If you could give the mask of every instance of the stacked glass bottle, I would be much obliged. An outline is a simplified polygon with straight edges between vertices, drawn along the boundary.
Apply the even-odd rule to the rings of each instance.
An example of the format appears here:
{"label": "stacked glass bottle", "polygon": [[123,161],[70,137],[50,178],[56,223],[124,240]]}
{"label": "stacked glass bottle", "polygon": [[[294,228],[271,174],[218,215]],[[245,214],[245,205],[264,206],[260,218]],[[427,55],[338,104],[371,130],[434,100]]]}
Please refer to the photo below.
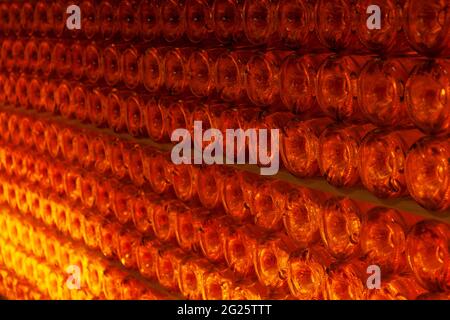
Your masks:
{"label": "stacked glass bottle", "polygon": [[[202,121],[204,127],[225,129],[280,128],[281,158],[285,169],[301,179],[321,177],[337,188],[362,187],[380,198],[411,197],[426,209],[444,212],[449,209],[450,109],[447,102],[450,17],[439,1],[387,1],[380,4],[382,28],[369,29],[367,9],[371,1],[267,1],[197,0],[177,1],[82,1],[82,30],[67,30],[65,10],[72,2],[56,1],[1,2],[0,9],[0,29],[3,34],[0,53],[0,112],[2,202],[5,208],[4,228],[15,223],[17,214],[32,216],[22,225],[12,228],[39,228],[38,235],[83,246],[93,262],[65,262],[63,252],[55,267],[43,275],[35,271],[27,273],[20,259],[4,259],[12,254],[44,260],[50,258],[42,253],[48,244],[30,240],[31,251],[13,230],[5,236],[2,254],[5,274],[13,274],[27,291],[26,295],[9,282],[0,287],[12,288],[10,297],[113,299],[186,297],[192,299],[386,299],[447,298],[449,289],[448,224],[419,218],[407,213],[304,188],[279,180],[270,180],[237,168],[219,165],[174,165],[170,157],[170,136],[175,129],[185,128],[192,132],[194,121]],[[64,264],[78,265],[82,270],[82,294],[66,291]],[[381,270],[381,288],[372,289],[367,282],[373,265]],[[102,263],[93,279],[89,280],[90,264]],[[116,260],[122,265],[104,266]],[[156,289],[146,281],[165,287]]]}

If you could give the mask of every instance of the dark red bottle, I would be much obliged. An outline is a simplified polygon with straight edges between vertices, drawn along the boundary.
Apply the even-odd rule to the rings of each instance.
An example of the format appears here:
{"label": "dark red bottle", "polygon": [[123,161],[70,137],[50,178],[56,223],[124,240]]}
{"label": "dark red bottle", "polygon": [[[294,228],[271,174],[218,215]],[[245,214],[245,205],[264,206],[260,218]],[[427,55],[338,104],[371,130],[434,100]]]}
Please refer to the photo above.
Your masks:
{"label": "dark red bottle", "polygon": [[33,23],[33,27],[36,33],[41,36],[45,36],[49,34],[52,28],[51,21],[51,8],[47,5],[45,1],[38,1],[34,6]]}
{"label": "dark red bottle", "polygon": [[432,56],[448,56],[450,53],[450,35],[449,31],[450,21],[450,16],[448,10],[448,2],[436,0],[431,1],[425,0],[407,0],[403,11],[405,17],[404,28],[411,46],[420,53]]}
{"label": "dark red bottle", "polygon": [[215,35],[219,42],[226,44],[235,44],[238,46],[248,44],[248,41],[245,36],[244,31],[243,8],[244,4],[244,0],[215,0],[212,9],[212,16],[214,23],[214,29]]}
{"label": "dark red bottle", "polygon": [[137,10],[139,3],[134,0],[122,0],[118,6],[118,20],[121,37],[125,41],[130,41],[138,37],[141,29],[141,21],[139,15],[139,11]]}
{"label": "dark red bottle", "polygon": [[[366,48],[371,51],[383,54],[403,54],[412,51],[408,43],[403,29],[405,0],[392,0],[382,1],[359,0],[353,5],[356,9],[355,29],[359,39]],[[372,6],[376,6],[376,10],[380,9],[380,24],[379,28],[370,25],[370,29],[368,23],[373,22],[369,19],[374,13]]]}
{"label": "dark red bottle", "polygon": [[162,35],[165,41],[170,42],[174,42],[183,39],[186,33],[186,0],[168,0],[161,2],[160,12],[161,18],[161,27]]}
{"label": "dark red bottle", "polygon": [[[98,5],[95,4],[95,1],[90,0],[86,0],[81,3],[80,7],[81,15],[81,30],[84,34],[84,37],[89,40],[94,39],[98,34],[100,30],[99,25],[99,21],[97,21],[98,15],[97,16]],[[74,32],[80,32],[77,30],[70,30]]]}
{"label": "dark red bottle", "polygon": [[322,44],[330,49],[339,51],[344,50],[352,51],[353,54],[362,51],[363,47],[357,36],[355,29],[355,21],[357,21],[357,17],[354,6],[355,4],[355,0],[338,0],[334,1],[324,0],[318,0],[316,4],[315,13],[315,18],[316,24],[315,29],[319,39]]}
{"label": "dark red bottle", "polygon": [[216,39],[212,37],[214,29],[212,8],[214,0],[187,0],[186,5],[186,30],[187,38],[193,43],[204,43],[208,40],[208,44],[212,43],[212,41]]}
{"label": "dark red bottle", "polygon": [[97,14],[98,15],[96,19],[99,25],[99,34],[103,40],[110,40],[115,39],[119,32],[118,14],[115,1],[102,1],[96,6],[98,7]]}
{"label": "dark red bottle", "polygon": [[162,32],[161,27],[160,2],[160,0],[141,0],[139,6],[138,11],[140,18],[140,35],[143,41],[154,41],[158,39]]}

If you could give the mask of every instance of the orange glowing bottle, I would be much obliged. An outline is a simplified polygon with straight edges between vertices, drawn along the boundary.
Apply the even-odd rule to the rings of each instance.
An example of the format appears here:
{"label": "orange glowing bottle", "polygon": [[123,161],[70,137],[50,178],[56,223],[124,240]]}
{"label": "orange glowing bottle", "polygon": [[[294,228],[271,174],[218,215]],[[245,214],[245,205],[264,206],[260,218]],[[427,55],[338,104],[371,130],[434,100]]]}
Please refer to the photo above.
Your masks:
{"label": "orange glowing bottle", "polygon": [[147,42],[150,41],[154,41],[161,35],[160,12],[160,0],[142,0],[139,4],[138,12],[140,16],[140,35],[143,40]]}
{"label": "orange glowing bottle", "polygon": [[181,41],[184,37],[186,33],[186,0],[169,0],[167,1],[161,1],[160,13],[161,29],[162,35],[165,41],[172,42]]}
{"label": "orange glowing bottle", "polygon": [[406,91],[405,86],[409,75],[417,60],[410,58],[391,58],[385,59],[375,58],[368,61],[361,72],[358,81],[358,100],[365,117],[367,119],[376,125],[385,127],[390,126],[406,126],[412,124],[407,115],[407,104],[405,100]]}
{"label": "orange glowing bottle", "polygon": [[[24,34],[28,36],[31,36],[34,32],[34,28],[33,24],[34,24],[33,18],[34,12],[34,4],[28,1],[26,1],[21,5],[20,18],[20,24]],[[2,30],[7,30],[7,28],[2,28]],[[3,18],[2,21],[4,20]]]}
{"label": "orange glowing bottle", "polygon": [[166,53],[171,48],[167,47],[152,47],[145,50],[142,56],[142,75],[141,75],[143,84],[148,91],[153,94],[159,92],[163,89],[165,82],[164,68],[165,68],[164,58]]}
{"label": "orange glowing bottle", "polygon": [[450,23],[450,16],[448,12],[447,2],[443,1],[407,0],[403,10],[405,18],[404,28],[409,41],[413,48],[423,54],[428,55],[440,55],[447,56],[450,52],[450,35],[448,31]]}
{"label": "orange glowing bottle", "polygon": [[124,227],[120,231],[116,238],[117,244],[116,243],[117,251],[117,255],[119,259],[123,266],[127,268],[134,268],[138,265],[136,263],[135,248],[140,241],[142,237],[135,230]]}
{"label": "orange glowing bottle", "polygon": [[59,84],[54,94],[55,106],[55,111],[59,112],[64,117],[69,118],[74,115],[74,110],[71,109],[72,103],[71,105],[72,83],[65,81],[59,82]]}
{"label": "orange glowing bottle", "polygon": [[117,37],[119,30],[118,28],[119,24],[117,21],[117,9],[116,4],[112,1],[101,1],[97,7],[97,16],[96,20],[98,21],[99,27],[99,31],[100,37],[104,40],[111,40]]}
{"label": "orange glowing bottle", "polygon": [[23,74],[21,74],[17,80],[15,89],[17,102],[20,107],[28,108],[29,106],[27,83],[29,83],[29,81],[28,77]]}
{"label": "orange glowing bottle", "polygon": [[[39,74],[45,77],[48,77],[52,71],[52,47],[51,42],[47,41],[48,40],[44,40],[39,43],[38,50],[38,66],[37,64]],[[3,47],[4,43],[3,42],[2,49],[2,53],[3,51]]]}
{"label": "orange glowing bottle", "polygon": [[152,211],[152,215],[151,219],[152,223],[153,231],[155,235],[160,241],[168,243],[169,242],[174,242],[176,235],[176,220],[178,215],[183,213],[189,210],[189,207],[183,203],[177,200],[172,199],[168,199],[157,204]]}
{"label": "orange glowing bottle", "polygon": [[137,137],[144,136],[145,132],[144,117],[144,100],[142,96],[137,94],[133,93],[129,95],[126,99],[125,103],[126,113],[126,120],[127,130],[130,135]]}
{"label": "orange glowing bottle", "polygon": [[44,136],[45,134],[45,140],[47,151],[53,159],[57,159],[60,152],[58,140],[58,125],[55,123],[51,123],[46,125]]}
{"label": "orange glowing bottle", "polygon": [[243,10],[244,27],[245,35],[252,45],[272,45],[279,40],[277,12],[278,12],[278,1],[266,0],[245,0]]}
{"label": "orange glowing bottle", "polygon": [[192,53],[189,58],[187,67],[189,76],[189,86],[193,95],[199,97],[211,97],[215,92],[215,83],[214,81],[216,77],[214,68],[218,57],[225,51],[222,49],[209,49],[205,50],[197,50]]}
{"label": "orange glowing bottle", "polygon": [[236,179],[236,175],[233,171],[228,172],[224,172],[223,181],[222,202],[225,210],[229,215],[238,220],[243,220],[247,219],[250,215],[250,210],[248,206],[245,202],[244,194],[241,183],[240,184],[240,179]]}
{"label": "orange glowing bottle", "polygon": [[24,64],[26,63],[25,56],[25,44],[23,41],[19,40],[15,40],[12,45],[12,57],[14,61],[14,66],[15,71],[19,72],[24,71],[26,65]]}
{"label": "orange glowing bottle", "polygon": [[104,71],[103,58],[101,54],[101,50],[99,46],[95,43],[91,43],[86,46],[84,50],[83,62],[85,73],[88,83],[94,84],[104,77]]}
{"label": "orange glowing bottle", "polygon": [[12,106],[16,106],[17,102],[16,88],[17,76],[16,74],[12,73],[10,73],[6,81],[4,86],[4,90],[7,102]]}
{"label": "orange glowing bottle", "polygon": [[159,152],[153,152],[147,154],[144,158],[144,174],[151,187],[154,192],[158,194],[162,194],[168,191],[171,186],[171,182],[167,173],[168,168],[172,163],[168,159],[167,155],[163,153]]}
{"label": "orange glowing bottle", "polygon": [[192,135],[193,131],[192,114],[195,109],[199,104],[198,100],[192,99],[191,98],[177,99],[169,98],[163,102],[167,103],[166,115],[167,113],[166,122],[166,133],[170,139],[172,134],[176,129],[182,128],[187,129]]}
{"label": "orange glowing bottle", "polygon": [[144,121],[146,132],[151,139],[158,142],[162,142],[168,140],[168,136],[166,132],[166,110],[165,105],[168,100],[164,98],[160,98],[150,97],[147,101],[144,107]]}
{"label": "orange glowing bottle", "polygon": [[126,100],[125,94],[114,89],[110,92],[106,98],[106,109],[104,113],[108,127],[112,129],[116,132],[122,132],[126,130],[126,116],[127,118],[125,98]]}
{"label": "orange glowing bottle", "polygon": [[42,86],[42,82],[37,78],[33,78],[30,82],[28,88],[28,92],[30,105],[33,110],[39,111],[43,109],[43,103],[41,95]]}
{"label": "orange glowing bottle", "polygon": [[20,36],[21,31],[20,16],[21,9],[20,8],[21,5],[18,3],[12,2],[9,8],[8,21],[9,19],[9,26],[8,28],[12,34],[14,34],[18,36]]}
{"label": "orange glowing bottle", "polygon": [[211,40],[215,40],[212,35],[214,30],[213,17],[212,10],[213,0],[187,0],[186,5],[186,13],[185,11],[186,19],[186,34],[188,39],[193,43],[205,43],[206,40],[209,46],[212,44]]}
{"label": "orange glowing bottle", "polygon": [[143,83],[141,77],[143,73],[142,68],[142,57],[141,48],[136,46],[131,46],[125,49],[124,49],[121,55],[121,60],[122,78],[123,82],[128,89],[133,90]]}
{"label": "orange glowing bottle", "polygon": [[112,257],[117,254],[117,236],[120,231],[121,226],[115,219],[111,219],[105,218],[102,222],[99,227],[99,238],[98,240],[100,249],[104,256],[108,257]]}
{"label": "orange glowing bottle", "polygon": [[8,36],[9,34],[9,4],[7,3],[2,3],[0,6],[0,24],[2,32],[2,35]]}
{"label": "orange glowing bottle", "polygon": [[309,300],[324,299],[326,296],[326,282],[328,277],[327,270],[334,260],[322,245],[315,245],[311,247],[293,253],[289,256],[287,271],[287,279],[291,294],[297,298],[303,300]]}
{"label": "orange glowing bottle", "polygon": [[292,186],[282,181],[273,181],[269,180],[259,185],[252,195],[252,202],[249,204],[251,213],[254,217],[256,225],[267,230],[276,231],[281,229],[282,225],[282,220],[286,207],[286,195]]}
{"label": "orange glowing bottle", "polygon": [[72,43],[69,50],[70,52],[70,59],[71,75],[73,79],[78,81],[82,79],[85,75],[85,71],[83,61],[83,54],[84,49],[83,45],[79,42],[76,42]]}
{"label": "orange glowing bottle", "polygon": [[198,217],[198,221],[195,223],[202,227],[198,229],[199,233],[199,243],[202,254],[209,260],[215,263],[223,263],[225,253],[224,244],[229,233],[231,223],[229,217],[221,215],[203,215]]}
{"label": "orange glowing bottle", "polygon": [[91,168],[94,164],[94,158],[92,146],[94,146],[90,143],[93,134],[90,131],[82,131],[78,132],[76,146],[77,151],[76,151],[78,163],[84,168]]}
{"label": "orange glowing bottle", "polygon": [[118,300],[122,298],[122,290],[123,288],[122,283],[127,275],[126,271],[118,268],[110,267],[104,271],[103,284],[103,292],[106,299],[111,300]]}
{"label": "orange glowing bottle", "polygon": [[450,68],[448,60],[441,60],[428,60],[419,64],[414,68],[406,85],[406,98],[408,106],[407,110],[410,118],[415,125],[424,132],[428,134],[450,133],[450,112],[449,103],[446,97],[449,91],[448,86],[450,79],[448,75]]}
{"label": "orange glowing bottle", "polygon": [[395,210],[381,207],[375,207],[367,212],[364,216],[361,231],[361,245],[363,258],[369,265],[376,265],[380,267],[384,275],[396,274],[404,270],[406,263],[405,257],[407,225],[400,213]]}
{"label": "orange glowing bottle", "polygon": [[426,220],[416,224],[410,231],[407,237],[407,247],[406,251],[409,265],[420,284],[431,291],[448,291],[450,284],[450,261],[448,243],[450,234],[450,230],[448,224],[432,220]]}
{"label": "orange glowing bottle", "polygon": [[[82,31],[85,38],[90,40],[96,37],[99,32],[99,28],[100,22],[96,19],[98,18],[97,11],[97,6],[94,1],[90,0],[84,0],[80,5],[80,9],[82,13],[81,18]],[[75,28],[75,34],[80,31]]]}
{"label": "orange glowing bottle", "polygon": [[62,156],[67,162],[71,163],[75,162],[77,155],[77,149],[76,145],[77,133],[76,129],[72,127],[66,127],[58,132],[58,141]]}
{"label": "orange glowing bottle", "polygon": [[25,72],[27,72],[31,74],[36,73],[37,73],[39,60],[38,59],[38,43],[36,40],[32,39],[28,41],[27,42],[24,49],[25,67]]}
{"label": "orange glowing bottle", "polygon": [[83,240],[87,247],[93,249],[97,249],[98,245],[99,226],[103,219],[101,216],[91,211],[86,210],[85,215],[85,219],[83,219],[82,232]]}
{"label": "orange glowing bottle", "polygon": [[107,153],[109,160],[110,165],[114,178],[119,179],[123,179],[127,177],[128,173],[128,169],[125,164],[125,150],[124,150],[126,142],[123,141],[118,138],[113,138],[108,141],[107,148]]}
{"label": "orange glowing bottle", "polygon": [[320,42],[325,46],[332,50],[348,50],[354,53],[362,51],[363,47],[357,36],[355,29],[355,22],[357,19],[355,9],[355,0],[342,0],[336,1],[318,0],[316,4],[314,16],[315,16],[315,29]]}
{"label": "orange glowing bottle", "polygon": [[178,286],[182,294],[187,298],[191,300],[199,300],[202,298],[203,286],[203,279],[207,272],[213,268],[213,266],[206,259],[202,258],[192,257],[187,257],[180,265],[178,272],[179,273],[178,280]]}
{"label": "orange glowing bottle", "polygon": [[245,85],[249,99],[256,105],[261,106],[269,106],[280,102],[280,68],[284,58],[288,56],[291,52],[289,51],[271,50],[266,52],[254,55],[247,63],[246,68]]}
{"label": "orange glowing bottle", "polygon": [[55,37],[60,38],[66,35],[69,31],[66,26],[66,22],[67,16],[66,10],[68,5],[65,1],[60,1],[56,2],[53,2],[50,9],[51,13],[50,15],[51,19],[51,27],[52,33]]}
{"label": "orange glowing bottle", "polygon": [[99,88],[89,88],[87,95],[87,107],[88,111],[87,118],[92,124],[98,127],[103,127],[107,122],[107,116],[106,112],[108,105],[108,98],[105,91]]}
{"label": "orange glowing bottle", "polygon": [[356,203],[347,198],[332,198],[327,200],[321,209],[320,214],[318,218],[319,222],[321,237],[331,255],[340,260],[344,260],[354,256],[360,252],[360,241],[362,222],[362,215],[360,210]]}
{"label": "orange glowing bottle", "polygon": [[[355,29],[359,39],[367,49],[374,52],[394,54],[405,53],[411,50],[403,30],[403,8],[406,0],[370,1],[372,0],[359,0],[355,3],[357,16],[355,22]],[[379,21],[376,20],[378,18],[370,19],[377,16],[378,9],[380,14]],[[377,25],[378,21],[381,25]]]}
{"label": "orange glowing bottle", "polygon": [[112,87],[118,84],[122,79],[122,69],[121,71],[122,62],[121,58],[122,52],[122,47],[112,44],[103,49],[102,53],[104,64],[104,78],[107,84]]}
{"label": "orange glowing bottle", "polygon": [[[196,134],[196,128],[199,128],[197,123],[201,122],[200,123],[201,130],[205,131],[213,128],[219,130],[221,124],[220,121],[220,117],[223,111],[227,109],[228,105],[220,103],[217,103],[214,101],[204,103],[199,100],[197,106],[193,105],[193,109],[190,113],[190,122],[191,134],[195,137],[193,138],[194,148],[196,153],[194,155],[198,155],[208,147],[213,140],[206,139],[203,142],[203,136]],[[211,165],[214,161],[209,158],[205,158],[203,162],[207,165]],[[222,141],[217,141],[220,147],[222,147]]]}
{"label": "orange glowing bottle", "polygon": [[415,143],[408,154],[406,161],[406,182],[410,195],[421,205],[430,210],[445,210],[450,208],[450,183],[448,178],[450,170],[448,160],[450,156],[450,137],[445,136],[440,138],[424,137]]}
{"label": "orange glowing bottle", "polygon": [[366,135],[362,141],[359,150],[359,172],[361,180],[364,186],[378,197],[383,198],[389,198],[400,197],[407,194],[407,190],[405,178],[405,168],[406,156],[409,149],[422,135],[419,130],[400,130],[396,131],[379,129],[375,129]]}
{"label": "orange glowing bottle", "polygon": [[156,259],[156,275],[158,280],[161,285],[170,290],[178,290],[178,284],[179,270],[184,258],[184,252],[179,248],[165,246],[160,248]]}
{"label": "orange glowing bottle", "polygon": [[254,266],[257,277],[261,284],[269,287],[278,289],[287,285],[289,258],[295,247],[288,237],[282,233],[277,233],[273,235],[259,240],[254,252],[253,257]]}
{"label": "orange glowing bottle", "polygon": [[39,1],[35,4],[33,18],[33,27],[36,33],[40,35],[41,36],[45,36],[50,33],[52,27],[51,22],[51,11],[48,4],[47,5],[45,1]]}
{"label": "orange glowing bottle", "polygon": [[199,231],[202,227],[202,222],[205,220],[201,219],[211,213],[203,208],[193,208],[188,210],[178,213],[175,218],[175,230],[178,246],[187,252],[197,252],[199,248]]}
{"label": "orange glowing bottle", "polygon": [[219,42],[226,44],[234,43],[238,45],[244,44],[248,42],[245,36],[244,31],[243,9],[244,1],[240,0],[215,0],[212,9],[212,15],[214,23],[214,33]]}
{"label": "orange glowing bottle", "polygon": [[367,290],[366,284],[364,280],[368,277],[365,268],[366,265],[358,260],[354,259],[347,262],[334,264],[330,267],[329,274],[326,281],[326,299],[331,300],[361,300],[366,298]]}
{"label": "orange glowing bottle", "polygon": [[294,118],[286,124],[283,130],[280,147],[281,149],[281,158],[286,169],[291,173],[300,177],[312,177],[319,174],[318,156],[319,148],[319,137],[326,127],[330,125],[332,120],[328,118],[319,118],[303,121],[297,118]]}
{"label": "orange glowing bottle", "polygon": [[187,94],[189,83],[188,61],[189,57],[194,50],[191,48],[173,48],[165,54],[164,61],[165,89],[172,95],[180,95]]}
{"label": "orange glowing bottle", "polygon": [[156,261],[158,252],[158,248],[162,245],[157,241],[150,237],[148,238],[142,238],[137,244],[135,249],[136,261],[138,269],[141,275],[148,279],[152,280],[156,279]]}
{"label": "orange glowing bottle", "polygon": [[92,143],[91,143],[94,156],[94,167],[99,174],[104,175],[108,175],[111,171],[111,163],[109,153],[108,144],[111,140],[107,137],[101,136],[94,136]]}
{"label": "orange glowing bottle", "polygon": [[197,174],[197,189],[198,197],[201,203],[205,208],[210,209],[215,209],[221,206],[221,199],[223,187],[224,180],[223,171],[220,166],[214,165],[202,167]]}
{"label": "orange glowing bottle", "polygon": [[321,47],[315,32],[314,10],[315,0],[280,0],[278,6],[278,31],[284,45],[294,48],[298,48],[304,51],[313,51]]}
{"label": "orange glowing bottle", "polygon": [[2,67],[5,69],[9,72],[13,70],[15,62],[13,58],[12,48],[13,44],[13,41],[9,39],[6,39],[2,41],[1,50],[1,55]]}
{"label": "orange glowing bottle", "polygon": [[172,182],[173,188],[177,197],[183,201],[191,201],[197,199],[197,176],[198,170],[195,166],[189,165],[182,164],[178,165],[174,165],[172,169],[170,178]]}
{"label": "orange glowing bottle", "polygon": [[128,175],[135,186],[139,187],[144,190],[145,177],[143,168],[144,166],[144,161],[145,149],[138,145],[133,143],[124,145],[123,152],[124,163],[128,170]]}
{"label": "orange glowing bottle", "polygon": [[316,86],[316,77],[319,67],[327,56],[323,54],[309,55],[304,55],[302,56],[294,54],[287,57],[283,62],[281,67],[280,82],[280,90],[281,100],[285,107],[295,113],[302,113],[306,111],[316,112],[319,108],[316,96],[317,89]]}
{"label": "orange glowing bottle", "polygon": [[138,9],[137,11],[138,5],[139,5],[138,1],[132,0],[122,0],[118,6],[118,10],[117,19],[119,24],[118,26],[120,30],[121,38],[125,41],[130,41],[136,39],[139,35],[141,27],[140,24],[141,22]]}
{"label": "orange glowing bottle", "polygon": [[248,61],[253,55],[253,50],[233,50],[224,53],[217,58],[214,72],[216,89],[219,97],[225,101],[232,102],[245,103],[248,99],[245,88],[245,68]]}
{"label": "orange glowing bottle", "polygon": [[318,216],[320,213],[320,200],[322,200],[322,196],[318,193],[314,193],[305,188],[294,188],[286,194],[286,210],[283,216],[283,221],[284,227],[291,240],[300,248],[304,248],[316,242],[319,238],[319,225]]}
{"label": "orange glowing bottle", "polygon": [[373,127],[372,125],[352,126],[341,126],[333,124],[323,131],[319,140],[319,146],[318,161],[321,174],[325,177],[330,184],[339,187],[348,187],[356,185],[360,181],[358,170],[358,156],[361,140]]}
{"label": "orange glowing bottle", "polygon": [[105,178],[99,180],[97,184],[96,207],[100,214],[105,217],[112,215],[112,209],[113,189],[114,191],[113,184],[114,186],[117,180],[109,178]]}
{"label": "orange glowing bottle", "polygon": [[133,201],[137,196],[139,191],[134,185],[130,184],[121,184],[115,188],[112,195],[112,201],[113,199],[112,208],[114,214],[119,222],[123,224],[131,220],[132,216],[133,205]]}
{"label": "orange glowing bottle", "polygon": [[247,224],[242,226],[233,226],[224,239],[224,243],[225,259],[231,270],[241,276],[250,278],[255,275],[255,269],[253,261],[256,250],[258,244],[258,240],[264,236],[264,232],[260,229]]}
{"label": "orange glowing bottle", "polygon": [[323,62],[319,69],[317,77],[317,99],[320,107],[326,115],[333,118],[338,121],[356,121],[361,120],[362,116],[361,111],[361,107],[357,100],[358,92],[358,78],[363,66],[370,58],[366,56],[331,56]]}

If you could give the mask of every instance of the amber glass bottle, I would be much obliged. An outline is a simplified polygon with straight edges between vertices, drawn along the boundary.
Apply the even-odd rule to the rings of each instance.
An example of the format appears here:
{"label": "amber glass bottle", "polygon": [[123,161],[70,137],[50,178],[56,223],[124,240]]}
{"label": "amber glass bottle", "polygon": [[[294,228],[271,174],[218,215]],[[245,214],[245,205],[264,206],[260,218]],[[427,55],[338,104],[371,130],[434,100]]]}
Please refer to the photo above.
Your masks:
{"label": "amber glass bottle", "polygon": [[414,49],[425,55],[440,55],[447,56],[450,52],[449,40],[450,35],[448,31],[450,24],[450,16],[446,2],[437,0],[430,1],[422,0],[407,0],[404,9],[405,23],[404,28],[410,43]]}
{"label": "amber glass bottle", "polygon": [[406,156],[410,148],[422,135],[420,131],[416,130],[400,130],[396,131],[387,129],[375,129],[366,135],[362,141],[359,151],[359,172],[361,180],[365,187],[377,196],[383,198],[401,197],[407,193],[405,177],[405,168]]}
{"label": "amber glass bottle", "polygon": [[410,195],[421,205],[431,210],[447,210],[450,206],[450,199],[449,192],[450,188],[449,175],[449,166],[448,159],[450,156],[450,141],[449,137],[444,136],[442,137],[424,137],[415,143],[408,154],[406,161],[406,182]]}
{"label": "amber glass bottle", "polygon": [[427,220],[417,223],[410,231],[407,238],[407,249],[406,251],[409,264],[420,284],[432,291],[448,291],[449,287],[450,263],[448,247],[448,241],[450,233],[448,224],[443,223],[433,220]]}
{"label": "amber glass bottle", "polygon": [[424,132],[428,134],[440,134],[450,132],[450,112],[449,103],[446,97],[449,91],[448,86],[450,79],[448,75],[450,68],[449,60],[439,59],[437,60],[429,60],[419,64],[414,68],[406,85],[406,98],[408,106],[407,110],[410,118],[415,125]]}

